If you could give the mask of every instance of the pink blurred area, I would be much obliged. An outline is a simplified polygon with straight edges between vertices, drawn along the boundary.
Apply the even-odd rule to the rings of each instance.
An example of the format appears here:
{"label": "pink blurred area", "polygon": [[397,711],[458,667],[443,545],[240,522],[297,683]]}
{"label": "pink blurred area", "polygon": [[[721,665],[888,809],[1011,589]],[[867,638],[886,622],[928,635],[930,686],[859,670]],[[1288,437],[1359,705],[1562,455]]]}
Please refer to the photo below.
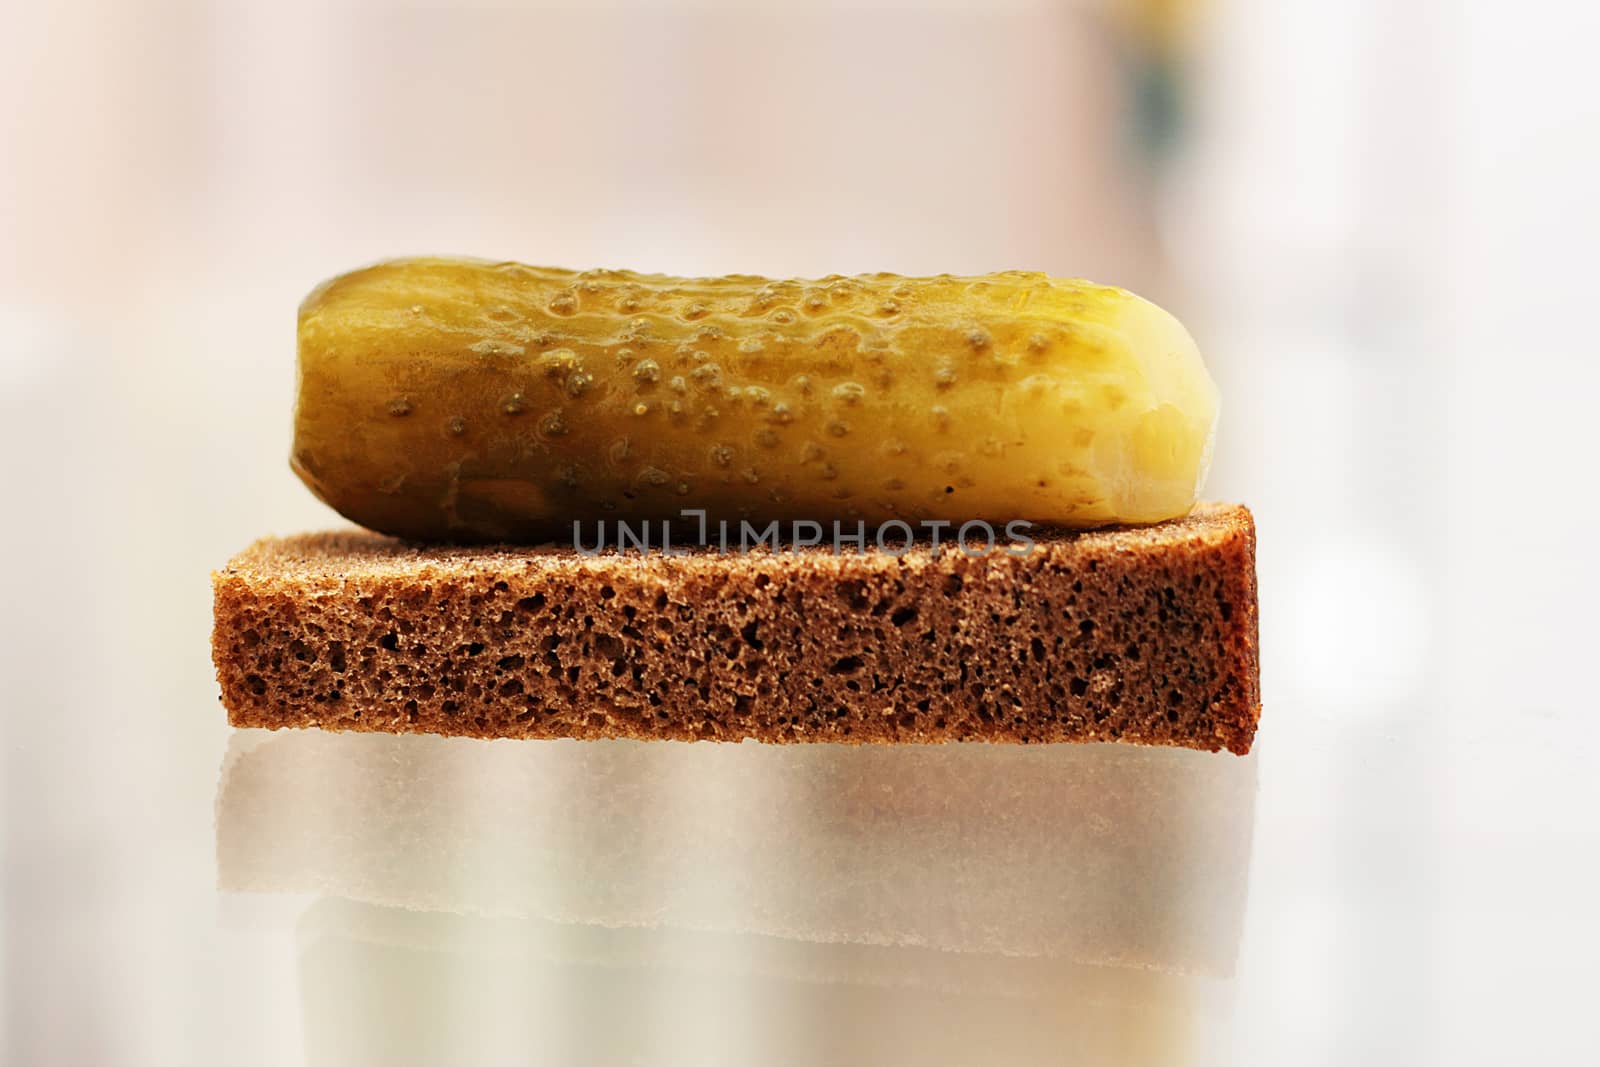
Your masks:
{"label": "pink blurred area", "polygon": [[39,105],[15,116],[22,153],[48,152],[52,166],[13,169],[14,239],[30,253],[7,286],[50,304],[95,273],[114,283],[129,273],[232,283],[288,274],[295,282],[369,257],[426,249],[691,273],[744,271],[786,275],[872,270],[977,272],[1018,265],[1147,283],[1153,267],[1147,203],[1123,162],[1127,100],[1106,21],[1081,4],[913,5],[694,4],[291,4],[166,4],[159,12],[116,4],[41,8],[23,15],[24,31],[60,42],[58,48],[27,51],[10,77]]}

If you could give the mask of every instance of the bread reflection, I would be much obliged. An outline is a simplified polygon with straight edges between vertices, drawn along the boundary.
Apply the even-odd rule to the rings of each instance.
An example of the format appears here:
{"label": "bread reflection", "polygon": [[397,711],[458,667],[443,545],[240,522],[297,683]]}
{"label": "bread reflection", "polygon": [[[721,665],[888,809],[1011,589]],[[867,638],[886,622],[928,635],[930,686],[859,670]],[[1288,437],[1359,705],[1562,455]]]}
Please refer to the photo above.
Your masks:
{"label": "bread reflection", "polygon": [[1255,758],[1131,746],[773,746],[626,742],[490,742],[436,737],[240,731],[232,740],[218,797],[218,864],[221,889],[324,894],[380,906],[613,927],[668,927],[824,943],[893,946],[1131,966],[1222,977],[1232,973],[1243,910],[1256,780]]}

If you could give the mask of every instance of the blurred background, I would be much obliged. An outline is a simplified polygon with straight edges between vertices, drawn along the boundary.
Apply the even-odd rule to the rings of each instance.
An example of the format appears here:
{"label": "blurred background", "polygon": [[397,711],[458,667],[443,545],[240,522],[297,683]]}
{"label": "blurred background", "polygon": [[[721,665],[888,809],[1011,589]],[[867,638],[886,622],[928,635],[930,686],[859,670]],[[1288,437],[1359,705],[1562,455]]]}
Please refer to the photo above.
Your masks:
{"label": "blurred background", "polygon": [[1600,186],[1600,5],[1554,0],[1113,0],[436,2],[66,2],[7,5],[0,15],[0,434],[6,458],[0,627],[0,1061],[8,1063],[296,1063],[302,1049],[294,944],[219,930],[212,809],[228,735],[209,661],[209,572],[255,537],[334,522],[287,469],[296,301],[320,278],[384,256],[434,252],[680,273],[978,272],[1020,267],[1126,285],[1174,309],[1197,335],[1225,397],[1211,496],[1248,502],[1259,518],[1264,696],[1253,851],[1227,1062],[1243,1064],[1594,1062],[1600,1041],[1587,1023],[1599,937],[1600,854],[1593,471],[1600,348],[1592,325]]}

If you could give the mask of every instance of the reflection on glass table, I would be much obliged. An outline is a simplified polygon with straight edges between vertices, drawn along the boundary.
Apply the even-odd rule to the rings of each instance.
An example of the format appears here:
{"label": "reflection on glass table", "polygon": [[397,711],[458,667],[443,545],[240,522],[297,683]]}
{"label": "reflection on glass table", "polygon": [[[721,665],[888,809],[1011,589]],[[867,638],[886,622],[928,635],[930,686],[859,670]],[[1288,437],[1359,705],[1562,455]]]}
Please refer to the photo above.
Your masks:
{"label": "reflection on glass table", "polygon": [[1125,746],[780,746],[569,741],[537,743],[299,732],[235,734],[218,794],[218,881],[224,892],[317,894],[298,926],[308,1062],[551,1062],[1192,1063],[1224,1032],[1244,905],[1256,778],[1255,758]]}

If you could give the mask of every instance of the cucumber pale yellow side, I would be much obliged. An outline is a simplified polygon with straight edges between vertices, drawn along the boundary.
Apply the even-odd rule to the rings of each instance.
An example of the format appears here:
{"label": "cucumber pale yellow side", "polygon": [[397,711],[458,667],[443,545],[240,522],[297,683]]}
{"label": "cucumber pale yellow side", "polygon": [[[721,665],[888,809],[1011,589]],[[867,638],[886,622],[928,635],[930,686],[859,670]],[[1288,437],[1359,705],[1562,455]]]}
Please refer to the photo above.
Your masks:
{"label": "cucumber pale yellow side", "polygon": [[914,278],[885,274],[786,282],[748,276],[690,279],[602,270],[580,272],[458,259],[418,258],[383,263],[331,279],[305,298],[299,317],[299,380],[292,464],[317,495],[348,518],[375,530],[417,539],[534,541],[571,536],[572,520],[673,518],[686,508],[704,509],[711,520],[1029,521],[1071,527],[1153,522],[1184,514],[1193,505],[1207,468],[1217,409],[1217,393],[1191,337],[1169,313],[1123,290],[1029,272]]}

